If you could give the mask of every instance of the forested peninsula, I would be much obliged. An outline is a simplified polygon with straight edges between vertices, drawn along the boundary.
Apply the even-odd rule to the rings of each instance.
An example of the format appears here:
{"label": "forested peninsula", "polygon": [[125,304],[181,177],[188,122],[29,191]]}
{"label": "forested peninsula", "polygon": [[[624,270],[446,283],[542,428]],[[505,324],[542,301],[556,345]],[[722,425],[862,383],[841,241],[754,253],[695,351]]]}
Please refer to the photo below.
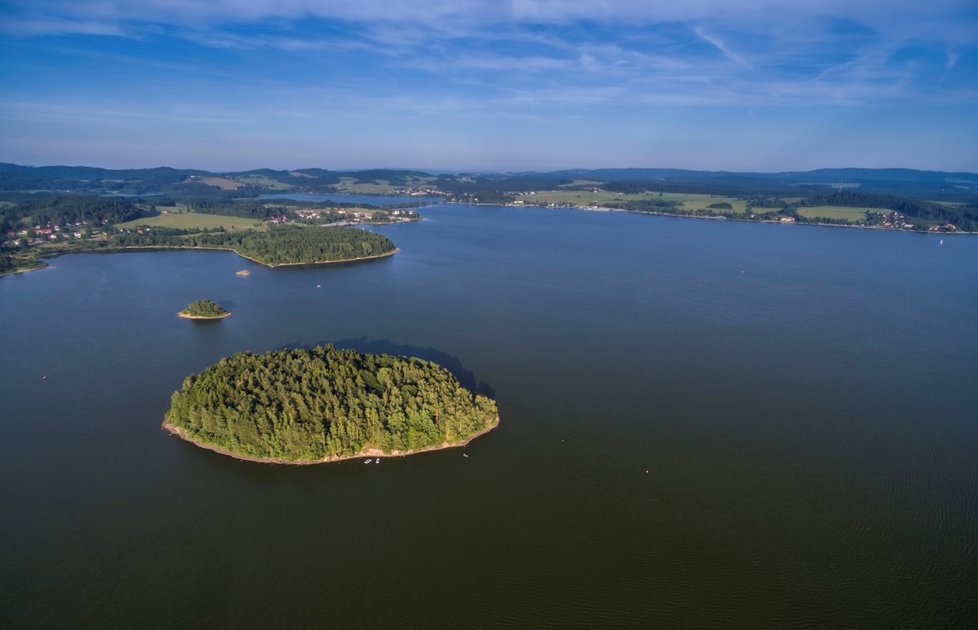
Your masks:
{"label": "forested peninsula", "polygon": [[120,234],[114,237],[111,247],[124,249],[131,248],[191,248],[229,250],[268,267],[354,261],[391,255],[396,252],[396,248],[391,241],[382,235],[355,228],[337,227],[281,227],[263,231],[250,231],[180,234],[173,230],[155,230],[143,233]]}
{"label": "forested peninsula", "polygon": [[180,390],[174,392],[163,425],[166,430],[201,447],[246,460],[273,463],[304,464],[328,462],[362,456],[395,456],[462,445],[497,426],[499,420],[495,401],[469,391],[445,368],[421,359],[343,350],[329,346],[275,351],[264,354],[237,353],[185,379]]}

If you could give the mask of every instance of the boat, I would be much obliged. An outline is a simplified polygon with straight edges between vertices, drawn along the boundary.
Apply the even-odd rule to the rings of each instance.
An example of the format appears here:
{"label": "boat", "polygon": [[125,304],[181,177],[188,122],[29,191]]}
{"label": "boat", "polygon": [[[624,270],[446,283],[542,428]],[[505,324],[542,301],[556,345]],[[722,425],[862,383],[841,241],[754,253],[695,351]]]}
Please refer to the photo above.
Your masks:
{"label": "boat", "polygon": [[378,456],[378,459],[377,457],[375,463],[378,464],[379,464],[381,460]]}
{"label": "boat", "polygon": [[369,464],[374,460],[370,459],[368,459],[364,461],[365,464]]}

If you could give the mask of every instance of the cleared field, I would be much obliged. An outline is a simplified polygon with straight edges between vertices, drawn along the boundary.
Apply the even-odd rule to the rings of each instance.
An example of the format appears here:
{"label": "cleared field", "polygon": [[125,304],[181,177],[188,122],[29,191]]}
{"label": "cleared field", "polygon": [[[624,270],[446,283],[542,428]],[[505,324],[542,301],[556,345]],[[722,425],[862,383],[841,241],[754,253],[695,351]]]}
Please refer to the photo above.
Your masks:
{"label": "cleared field", "polygon": [[574,180],[569,183],[559,185],[558,188],[568,188],[578,186],[601,186],[602,182],[594,180],[589,180],[577,179],[579,180]]}
{"label": "cleared field", "polygon": [[251,219],[224,215],[204,214],[185,212],[172,212],[152,217],[144,218],[117,224],[116,227],[125,229],[141,226],[161,227],[183,229],[223,228],[230,231],[246,229],[264,228],[264,223]]}
{"label": "cleared field", "polygon": [[206,176],[202,177],[192,176],[183,182],[186,183],[201,183],[210,186],[218,187],[223,190],[235,190],[241,187],[243,184],[232,179],[222,177]]}
{"label": "cleared field", "polygon": [[780,207],[767,207],[756,206],[752,207],[751,212],[755,214],[768,214],[780,212],[783,209]]}
{"label": "cleared field", "polygon": [[398,189],[404,186],[414,186],[421,187],[430,185],[439,178],[431,177],[408,176],[396,186],[386,179],[362,182],[350,177],[342,177],[334,186],[338,192],[352,194],[375,194],[386,195],[397,194]]}
{"label": "cleared field", "polygon": [[536,191],[531,195],[525,195],[520,197],[525,203],[544,204],[569,204],[579,206],[587,206],[593,204],[602,205],[613,202],[621,202],[651,200],[673,201],[683,203],[681,210],[692,211],[705,209],[712,204],[726,202],[732,206],[731,210],[716,209],[717,212],[729,212],[744,213],[747,202],[732,197],[703,194],[661,193],[653,191],[632,194],[618,193],[611,191],[600,191],[596,192],[584,191],[556,190],[558,191]]}
{"label": "cleared field", "polygon": [[635,194],[626,194],[609,191],[600,191],[596,192],[586,191],[558,190],[556,191],[539,191],[520,197],[527,203],[547,204],[551,203],[558,204],[569,204],[585,206],[592,203],[602,204],[613,201],[631,201],[651,199],[657,197],[658,193],[647,192]]}
{"label": "cleared field", "polygon": [[843,219],[855,222],[860,222],[865,220],[867,210],[871,210],[875,212],[891,212],[887,209],[871,209],[854,207],[834,206],[816,206],[812,207],[799,207],[796,213],[807,218],[816,218]]}
{"label": "cleared field", "polygon": [[[665,193],[662,198],[683,202],[682,208],[687,211],[708,210],[712,212],[723,213],[731,212],[741,214],[746,212],[746,200],[730,197],[700,194],[689,194]],[[725,209],[709,208],[710,205],[719,203],[729,203],[732,209]]]}
{"label": "cleared field", "polygon": [[238,182],[258,186],[262,186],[274,190],[287,190],[293,188],[293,186],[287,183],[278,181],[263,175],[248,175],[234,178]]}
{"label": "cleared field", "polygon": [[338,192],[353,194],[394,194],[397,188],[385,180],[378,180],[375,182],[359,182],[352,178],[342,178],[334,185]]}

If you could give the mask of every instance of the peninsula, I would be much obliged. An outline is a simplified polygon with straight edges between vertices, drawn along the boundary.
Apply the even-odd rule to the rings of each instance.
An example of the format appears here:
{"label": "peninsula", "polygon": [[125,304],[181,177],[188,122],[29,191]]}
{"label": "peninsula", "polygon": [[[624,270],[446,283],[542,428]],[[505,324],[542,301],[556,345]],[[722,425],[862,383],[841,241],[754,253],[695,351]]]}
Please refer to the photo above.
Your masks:
{"label": "peninsula", "polygon": [[178,317],[197,320],[214,320],[226,318],[232,313],[212,301],[204,299],[192,302],[184,309],[178,313]]}
{"label": "peninsula", "polygon": [[495,401],[465,389],[447,369],[422,359],[342,350],[326,345],[312,348],[276,351],[261,354],[237,353],[185,379],[180,390],[174,392],[163,425],[164,429],[196,445],[237,458],[264,463],[315,464],[366,456],[398,456],[460,446],[497,426],[499,419]]}
{"label": "peninsula", "polygon": [[153,230],[116,235],[110,249],[118,250],[141,249],[207,249],[232,251],[245,258],[270,268],[294,265],[312,265],[351,262],[389,256],[398,251],[393,243],[383,235],[350,227],[301,227],[288,226],[272,228],[266,231],[246,230],[231,232],[176,234],[160,230]]}

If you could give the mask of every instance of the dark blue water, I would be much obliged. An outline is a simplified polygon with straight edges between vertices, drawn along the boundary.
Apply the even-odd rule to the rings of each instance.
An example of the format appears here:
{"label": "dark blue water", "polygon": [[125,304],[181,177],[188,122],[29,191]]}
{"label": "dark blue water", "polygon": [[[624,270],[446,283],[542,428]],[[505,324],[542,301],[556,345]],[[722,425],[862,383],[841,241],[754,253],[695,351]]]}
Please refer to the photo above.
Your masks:
{"label": "dark blue water", "polygon": [[[562,627],[655,626],[972,627],[978,617],[978,240],[875,231],[754,224],[601,213],[444,205],[425,209],[426,221],[380,227],[401,249],[394,257],[351,266],[267,270],[228,253],[188,252],[69,255],[52,261],[55,268],[1,279],[0,446],[0,620],[5,627],[166,626],[296,627],[349,625]],[[236,462],[168,437],[159,427],[171,393],[185,376],[229,354],[320,342],[434,358],[498,400],[503,424],[461,451],[449,450],[367,466],[357,462],[298,468]],[[196,298],[212,298],[234,312],[218,324],[177,319],[176,311]]]}
{"label": "dark blue water", "polygon": [[365,195],[332,193],[326,194],[302,193],[277,193],[273,194],[260,195],[259,199],[289,199],[298,201],[319,202],[326,202],[360,204],[376,206],[388,206],[408,204],[431,203],[439,203],[442,199],[437,197],[383,195]]}

